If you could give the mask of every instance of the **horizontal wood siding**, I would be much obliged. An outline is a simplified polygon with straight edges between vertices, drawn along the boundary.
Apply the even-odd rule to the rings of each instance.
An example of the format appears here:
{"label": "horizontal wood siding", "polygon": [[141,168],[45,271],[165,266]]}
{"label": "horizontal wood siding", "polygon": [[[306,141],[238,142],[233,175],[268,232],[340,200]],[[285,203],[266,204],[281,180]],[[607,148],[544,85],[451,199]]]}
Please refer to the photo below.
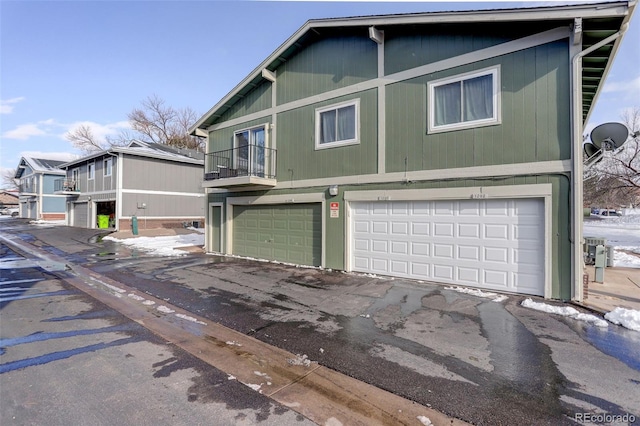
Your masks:
{"label": "horizontal wood siding", "polygon": [[[370,90],[350,96],[339,98],[285,112],[278,115],[277,120],[277,176],[279,182],[284,181],[336,176],[357,175],[361,174],[376,173],[377,167],[377,90]],[[315,150],[315,109],[321,107],[358,98],[360,99],[360,144]]]}
{"label": "horizontal wood siding", "polygon": [[272,83],[264,79],[260,84],[233,104],[233,106],[223,113],[217,122],[222,122],[239,117],[264,110],[271,107],[272,93]]}
{"label": "horizontal wood siding", "polygon": [[362,82],[377,77],[377,44],[369,39],[364,28],[361,36],[333,37],[313,42],[277,68],[277,103],[281,104]]}
{"label": "horizontal wood siding", "polygon": [[[569,58],[567,41],[559,41],[503,56],[393,84],[387,87],[386,118],[386,172],[425,170],[569,159],[571,151],[570,126]],[[433,134],[427,134],[427,82],[496,65],[501,65],[501,81],[502,123],[498,125]]]}
{"label": "horizontal wood siding", "polygon": [[204,170],[203,166],[185,163],[180,163],[172,162],[156,159],[127,155],[124,160],[123,181],[123,189],[146,190],[173,192],[203,193],[201,186]]}
{"label": "horizontal wood siding", "polygon": [[[123,216],[129,216],[136,215],[139,217],[173,217],[177,218],[190,217],[205,217],[205,197],[153,194],[124,193],[122,196],[122,212]],[[144,203],[144,208],[141,207]]]}

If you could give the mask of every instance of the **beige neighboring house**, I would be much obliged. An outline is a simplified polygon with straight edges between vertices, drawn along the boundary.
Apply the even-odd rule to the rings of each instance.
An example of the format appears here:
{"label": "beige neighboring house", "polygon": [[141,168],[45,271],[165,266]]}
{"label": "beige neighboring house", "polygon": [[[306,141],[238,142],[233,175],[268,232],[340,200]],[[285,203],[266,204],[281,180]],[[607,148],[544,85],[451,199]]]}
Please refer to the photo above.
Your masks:
{"label": "beige neighboring house", "polygon": [[191,150],[175,148],[162,144],[133,141],[127,146],[110,148],[61,165],[63,173],[55,182],[55,193],[66,197],[67,225],[86,228],[103,228],[119,230],[130,229],[135,216],[139,229],[160,228],[173,228],[187,226],[203,226],[205,201],[202,185],[204,154]]}

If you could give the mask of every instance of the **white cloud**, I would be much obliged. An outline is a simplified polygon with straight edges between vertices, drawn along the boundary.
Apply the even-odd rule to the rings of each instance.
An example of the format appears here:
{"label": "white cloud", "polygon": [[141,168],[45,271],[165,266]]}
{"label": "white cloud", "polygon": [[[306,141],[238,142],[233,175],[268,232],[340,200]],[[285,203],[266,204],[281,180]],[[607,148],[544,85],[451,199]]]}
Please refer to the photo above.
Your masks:
{"label": "white cloud", "polygon": [[634,93],[637,95],[640,91],[640,75],[630,80],[622,81],[611,81],[606,82],[603,88],[603,93],[623,92],[626,93]]}
{"label": "white cloud", "polygon": [[66,131],[61,135],[63,138],[66,133],[74,131],[81,126],[88,126],[91,130],[94,136],[100,141],[104,141],[109,136],[115,136],[122,131],[132,130],[128,121],[123,121],[112,123],[104,124],[88,121],[82,121],[80,122],[76,122],[68,125]]}
{"label": "white cloud", "polygon": [[24,100],[26,99],[23,97],[17,97],[12,99],[4,100],[0,100],[0,114],[10,114],[12,113],[14,108],[14,104],[15,104]]}
{"label": "white cloud", "polygon": [[14,129],[3,133],[1,137],[8,139],[13,139],[24,140],[28,139],[33,136],[42,136],[47,135],[47,132],[41,128],[41,126],[37,123],[30,123],[26,124],[20,125]]}
{"label": "white cloud", "polygon": [[15,128],[2,133],[2,137],[7,139],[26,140],[32,137],[54,137],[65,140],[65,136],[68,132],[72,132],[80,126],[83,125],[90,127],[95,137],[100,141],[104,141],[107,136],[114,136],[122,131],[131,130],[129,123],[125,121],[103,124],[87,121],[75,122],[70,124],[57,122],[55,119],[47,119],[32,123],[28,123],[19,125]]}

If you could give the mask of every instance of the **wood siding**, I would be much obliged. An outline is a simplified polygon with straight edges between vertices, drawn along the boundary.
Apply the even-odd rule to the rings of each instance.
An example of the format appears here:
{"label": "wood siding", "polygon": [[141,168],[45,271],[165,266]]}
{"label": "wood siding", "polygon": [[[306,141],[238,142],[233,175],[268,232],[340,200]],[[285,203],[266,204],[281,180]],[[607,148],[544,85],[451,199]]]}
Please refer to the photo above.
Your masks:
{"label": "wood siding", "polygon": [[132,193],[124,193],[122,196],[122,213],[123,217],[127,217],[135,215],[140,217],[185,218],[189,217],[200,218],[205,217],[205,210],[204,197],[156,194]]}
{"label": "wood siding", "polygon": [[[387,127],[386,144],[386,172],[424,170],[570,159],[571,152],[569,70],[568,45],[566,41],[560,41],[507,55],[389,85],[386,90],[387,98],[386,107]],[[502,123],[498,125],[433,134],[427,134],[427,82],[434,80],[496,65],[500,65],[502,114]]]}
{"label": "wood siding", "polygon": [[245,95],[235,103],[228,110],[221,114],[221,117],[216,121],[222,122],[264,110],[272,106],[272,87],[271,83],[267,81],[264,81]]}
{"label": "wood siding", "polygon": [[123,189],[146,190],[173,192],[204,193],[201,185],[204,171],[203,166],[194,164],[171,162],[164,160],[127,155],[124,160],[123,181]]}
{"label": "wood siding", "polygon": [[333,37],[314,42],[307,46],[277,69],[277,104],[282,104],[362,82],[377,77],[377,45],[368,38],[366,31],[362,30],[362,36]]}

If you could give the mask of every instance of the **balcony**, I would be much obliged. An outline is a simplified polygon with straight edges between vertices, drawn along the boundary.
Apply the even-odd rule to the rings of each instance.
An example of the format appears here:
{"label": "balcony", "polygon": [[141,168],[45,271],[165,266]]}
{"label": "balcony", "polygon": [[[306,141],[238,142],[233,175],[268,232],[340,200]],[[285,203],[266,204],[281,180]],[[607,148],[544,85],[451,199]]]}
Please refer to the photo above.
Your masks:
{"label": "balcony", "polygon": [[25,196],[32,195],[38,195],[38,186],[33,184],[19,184],[18,189],[20,194]]}
{"label": "balcony", "polygon": [[277,183],[276,176],[276,150],[258,145],[244,145],[237,148],[210,153],[205,156],[205,170],[203,188],[226,188],[243,186],[243,187],[266,188],[275,187]]}
{"label": "balcony", "polygon": [[81,191],[80,182],[72,179],[56,179],[54,182],[54,194],[71,195],[79,195]]}

